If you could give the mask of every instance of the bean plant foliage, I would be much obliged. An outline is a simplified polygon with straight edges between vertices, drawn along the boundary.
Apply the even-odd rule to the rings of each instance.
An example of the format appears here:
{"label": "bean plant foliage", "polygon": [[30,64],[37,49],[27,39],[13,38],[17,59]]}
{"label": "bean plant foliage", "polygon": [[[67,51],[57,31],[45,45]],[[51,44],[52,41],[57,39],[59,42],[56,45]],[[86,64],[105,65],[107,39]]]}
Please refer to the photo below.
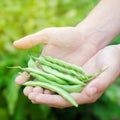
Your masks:
{"label": "bean plant foliage", "polygon": [[[21,87],[15,84],[15,78],[18,74],[19,70],[15,69],[9,69],[8,66],[15,66],[19,65],[26,66],[28,59],[28,55],[39,56],[43,48],[43,44],[24,51],[15,49],[12,44],[14,40],[16,40],[22,37],[40,30],[47,27],[58,26],[74,26],[83,19],[96,4],[97,4],[98,0],[40,0],[0,0],[0,6],[1,10],[0,11],[0,93],[1,91],[0,98],[0,119],[7,120],[65,120],[79,120],[77,119],[86,120],[120,120],[120,114],[119,110],[120,106],[120,95],[119,91],[120,87],[120,78],[110,87],[96,103],[92,104],[85,105],[81,105],[77,108],[73,107],[62,109],[52,108],[45,105],[37,105],[33,104],[24,96],[22,91],[24,86]],[[116,44],[120,43],[120,36],[117,36],[110,44]]]}

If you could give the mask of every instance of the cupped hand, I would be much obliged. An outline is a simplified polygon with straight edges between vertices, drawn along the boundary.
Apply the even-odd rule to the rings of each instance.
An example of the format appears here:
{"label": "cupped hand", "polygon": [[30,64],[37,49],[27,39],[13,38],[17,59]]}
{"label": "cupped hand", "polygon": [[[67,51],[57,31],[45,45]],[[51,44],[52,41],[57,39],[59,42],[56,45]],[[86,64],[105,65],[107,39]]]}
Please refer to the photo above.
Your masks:
{"label": "cupped hand", "polygon": [[[79,66],[84,64],[89,58],[97,52],[97,45],[95,45],[94,41],[89,41],[88,37],[87,36],[88,32],[86,33],[81,30],[81,31],[76,27],[60,27],[58,28],[47,28],[38,32],[34,34],[29,35],[21,39],[14,42],[14,46],[19,49],[27,49],[32,47],[41,43],[45,44],[42,54],[43,55],[52,56],[50,57],[58,58],[62,60],[66,61],[70,63],[73,63]],[[28,80],[28,77],[26,77],[27,73],[25,71],[24,73],[17,77],[16,79],[16,83],[18,84],[22,84]],[[28,93],[34,88],[30,87],[26,87],[25,91],[28,91]],[[45,94],[52,93],[48,90],[42,90],[42,92],[47,93]],[[35,88],[35,90],[41,90],[41,88]]]}
{"label": "cupped hand", "polygon": [[[120,45],[113,45],[115,46],[110,46],[105,48],[101,50],[87,62],[85,64],[83,67],[83,69],[87,71],[88,74],[95,73],[99,71],[101,69],[107,68],[108,66],[108,69],[96,78],[89,83],[83,90],[81,93],[71,93],[71,94],[77,102],[78,104],[82,104],[91,103],[95,102],[102,94],[116,79],[120,74]],[[72,105],[69,103],[60,96],[56,94],[52,93],[49,93],[49,92],[45,94],[41,88],[37,87],[36,88],[28,87],[28,88],[26,87],[24,91],[24,93],[33,103],[40,104],[45,104],[49,106],[60,108],[70,107]]]}
{"label": "cupped hand", "polygon": [[[84,89],[81,93],[71,93],[73,97],[74,97],[78,104],[90,103],[95,102],[110,85],[114,82],[116,78],[120,73],[120,45],[115,45],[117,46],[110,46],[105,48],[100,51],[88,61],[87,61],[83,67],[88,73],[94,73],[99,71],[99,69],[109,67],[107,70],[95,79],[90,82]],[[41,104],[45,104],[49,106],[61,108],[67,107],[72,106],[60,96],[53,93],[48,90],[45,90],[45,92],[42,88],[36,87],[34,88],[30,87],[26,87],[24,90],[24,94],[34,103]],[[69,61],[69,57],[68,59],[64,59],[64,57],[63,57],[59,59],[62,59],[72,63],[72,61]],[[47,55],[49,55],[48,53]],[[79,65],[79,62],[78,63]]]}
{"label": "cupped hand", "polygon": [[48,28],[41,30],[41,31],[34,34],[29,35],[25,37],[14,42],[14,46],[19,49],[28,49],[34,46],[38,45],[42,43],[45,45],[43,51],[42,50],[42,55],[46,55],[57,58],[64,60],[68,62],[73,63],[79,65],[84,64],[90,57],[91,56],[97,52],[97,45],[95,45],[95,42],[91,40],[90,42],[88,38],[87,37],[87,33],[86,33],[81,30],[81,31],[76,27],[58,27],[53,28]]}

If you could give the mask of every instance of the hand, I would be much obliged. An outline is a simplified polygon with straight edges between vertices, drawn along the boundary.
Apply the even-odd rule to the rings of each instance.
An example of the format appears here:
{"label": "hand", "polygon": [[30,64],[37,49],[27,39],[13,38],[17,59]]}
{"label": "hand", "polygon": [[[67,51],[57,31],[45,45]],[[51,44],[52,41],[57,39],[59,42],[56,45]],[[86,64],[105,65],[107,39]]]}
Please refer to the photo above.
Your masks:
{"label": "hand", "polygon": [[[82,65],[92,56],[98,51],[97,44],[93,43],[95,42],[91,40],[91,42],[89,39],[90,37],[87,38],[87,34],[91,32],[91,31],[86,33],[82,31],[78,30],[78,28],[74,27],[63,27],[59,28],[48,28],[43,30],[39,32],[25,37],[19,40],[14,42],[14,46],[20,49],[27,49],[31,47],[41,43],[45,44],[45,46],[43,50],[42,55],[46,55],[61,59],[70,63],[73,63],[79,66]],[[19,84],[21,84],[28,80],[26,77],[24,77],[26,73],[21,74],[23,75],[17,77],[16,79],[16,83]]]}
{"label": "hand", "polygon": [[[87,34],[84,34],[84,32],[79,30],[75,27],[64,27],[60,28],[51,28],[45,29],[37,33],[30,35],[19,40],[14,42],[14,46],[20,49],[27,49],[38,44],[43,43],[45,44],[45,46],[43,50],[42,55],[46,55],[61,59],[70,63],[73,63],[79,66],[84,64],[89,58],[97,52],[97,48],[95,44],[87,38]],[[28,80],[29,80],[28,77],[24,77],[28,74],[25,72],[16,78],[16,83],[18,84],[22,84]],[[48,90],[44,90],[41,88],[37,88],[37,87],[33,89],[40,92],[47,94],[51,94],[52,92]],[[32,91],[33,87],[26,87],[24,91],[25,91],[25,95],[26,94]],[[89,33],[88,31],[87,33]]]}
{"label": "hand", "polygon": [[[119,6],[119,0],[113,1],[111,0],[111,2],[107,1],[101,1],[88,16],[85,20],[80,23],[77,27],[69,27],[55,28],[51,28],[45,29],[37,33],[28,36],[19,40],[14,43],[14,46],[21,49],[26,49],[36,45],[40,43],[42,43],[46,44],[42,54],[47,55],[64,60],[68,62],[76,64],[79,66],[83,65],[86,61],[90,59],[98,50],[102,48],[106,45],[118,34],[119,34],[120,27],[119,22],[120,19],[119,14],[120,11]],[[19,85],[20,84],[24,83],[27,79],[23,75],[16,77],[16,81]],[[46,90],[42,91],[44,90],[41,88],[34,88],[35,91],[40,91],[44,93],[48,93],[51,91]],[[28,87],[24,90],[29,92],[28,93],[34,89],[30,87]],[[118,10],[117,14],[116,12],[116,7]],[[101,22],[101,18],[105,18],[102,20]],[[108,3],[112,3],[108,5]],[[114,17],[114,21],[112,20]],[[108,17],[103,17],[106,16]]]}
{"label": "hand", "polygon": [[[71,94],[77,102],[79,104],[91,103],[96,101],[102,94],[116,79],[119,74],[120,76],[120,53],[120,45],[115,45],[117,46],[110,46],[105,48],[100,51],[87,62],[83,67],[89,74],[94,73],[100,71],[98,70],[104,68],[109,67],[108,69],[95,79],[90,82],[83,90],[81,93],[71,93]],[[24,91],[25,95],[27,95],[30,100],[34,103],[41,104],[45,104],[49,106],[61,108],[67,107],[72,106],[60,96],[53,93],[49,93],[45,94],[43,93],[43,89],[39,88],[40,87],[33,88],[29,88],[29,91],[27,87],[26,87]]]}

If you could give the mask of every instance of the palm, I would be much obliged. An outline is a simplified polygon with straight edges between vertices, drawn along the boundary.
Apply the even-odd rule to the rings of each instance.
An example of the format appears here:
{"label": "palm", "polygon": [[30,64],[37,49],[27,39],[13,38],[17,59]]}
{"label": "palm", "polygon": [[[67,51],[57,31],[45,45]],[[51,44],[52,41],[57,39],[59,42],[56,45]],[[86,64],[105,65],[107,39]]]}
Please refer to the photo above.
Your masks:
{"label": "palm", "polygon": [[93,55],[97,52],[95,45],[86,38],[86,34],[82,31],[81,31],[74,27],[62,27],[60,28],[51,28],[45,29],[39,32],[25,37],[19,40],[14,42],[14,46],[20,49],[27,49],[32,47],[33,46],[37,45],[44,42],[45,46],[42,54],[45,55],[47,55],[64,60],[68,62],[73,63],[78,65],[82,65]]}
{"label": "palm", "polygon": [[[46,29],[34,34],[21,39],[15,42],[14,45],[18,48],[23,49],[27,49],[38,44],[42,43],[46,44],[43,50],[42,55],[46,55],[61,59],[62,60],[75,64],[79,66],[83,66],[83,67],[88,73],[95,72],[105,67],[109,67],[109,69],[107,70],[97,78],[90,82],[86,88],[81,92],[83,93],[72,93],[73,96],[79,104],[81,104],[86,103],[94,101],[99,98],[102,93],[115,79],[118,75],[119,73],[119,69],[120,65],[118,65],[118,64],[120,60],[117,55],[119,54],[117,49],[116,47],[110,47],[106,48],[99,52],[93,57],[92,57],[98,50],[98,48],[96,48],[96,42],[94,41],[89,40],[84,33],[77,29],[73,27],[65,27],[61,28],[54,28]],[[26,87],[24,91],[25,95],[29,97],[33,102],[41,104],[41,103],[56,107],[66,107],[71,105],[62,98],[62,97],[58,95],[54,95],[53,93],[45,92],[46,90],[41,89],[43,88],[38,88]],[[89,89],[88,88],[92,86],[95,86],[98,90],[97,94],[91,97],[88,97],[91,90]],[[27,79],[22,75],[18,76],[16,80],[17,84],[23,84]],[[89,92],[87,92],[87,88]]]}
{"label": "palm", "polygon": [[[62,47],[58,47],[51,45],[46,45],[44,48],[43,53],[42,51],[42,55],[49,56],[60,59],[66,61],[70,63],[73,63],[78,65],[81,63],[77,63],[77,62],[79,58],[79,56],[71,57],[75,55],[73,54],[77,53],[75,52],[79,50],[72,51],[74,50],[67,48],[63,49],[63,45]],[[69,50],[66,50],[67,49]]]}
{"label": "palm", "polygon": [[[56,32],[48,33],[52,36],[45,47],[44,48],[42,54],[45,55],[61,59],[62,60],[64,60],[71,63],[77,64],[78,65],[83,63],[80,63],[80,58],[77,53],[79,52],[81,47],[80,46],[84,43],[82,39],[79,38],[81,37],[76,37],[78,33],[78,30],[74,29],[76,28],[69,27],[65,27],[67,28],[61,28],[57,29],[55,28],[52,30]],[[55,34],[55,36],[53,35],[51,34]],[[79,64],[78,62],[79,60]]]}
{"label": "palm", "polygon": [[[118,51],[116,47],[106,47],[106,48],[102,50],[99,52],[88,61],[83,67],[88,73],[92,73],[96,72],[100,69],[107,67],[110,67],[106,71],[99,76],[88,84],[81,93],[72,93],[72,95],[76,100],[78,104],[80,104],[94,102],[101,96],[105,89],[111,85],[115,79],[119,74],[119,69],[118,62],[120,61],[120,57],[118,53]],[[29,97],[30,99],[35,101],[35,103],[44,104],[46,104],[50,106],[57,107],[65,107],[72,106],[69,103],[64,100],[61,96],[52,94],[53,95],[47,94],[42,94],[38,92],[34,91],[35,87],[31,93],[29,93]],[[90,96],[89,95],[90,90],[88,90],[88,89],[92,86],[96,86],[98,90],[96,95]]]}

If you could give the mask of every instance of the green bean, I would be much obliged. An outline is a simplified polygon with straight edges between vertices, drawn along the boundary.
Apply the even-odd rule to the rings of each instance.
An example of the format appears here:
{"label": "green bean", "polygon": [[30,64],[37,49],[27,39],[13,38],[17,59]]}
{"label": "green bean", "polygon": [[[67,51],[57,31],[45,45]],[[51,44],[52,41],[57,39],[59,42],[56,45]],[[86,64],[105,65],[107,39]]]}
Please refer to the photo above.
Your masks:
{"label": "green bean", "polygon": [[84,82],[88,82],[93,79],[94,79],[100,75],[101,74],[109,68],[107,67],[103,69],[100,69],[98,72],[87,76],[89,78],[85,80],[84,81]]}
{"label": "green bean", "polygon": [[[57,86],[62,88],[65,90],[70,93],[75,92],[81,92],[83,88],[83,85],[79,84],[80,85],[63,85]],[[61,87],[61,86],[62,86],[63,87]]]}
{"label": "green bean", "polygon": [[71,69],[68,69],[64,67],[54,63],[52,63],[48,61],[47,61],[42,57],[36,58],[38,57],[33,57],[34,59],[38,61],[41,65],[45,65],[59,71],[60,72],[74,76],[80,80],[85,79],[87,79],[87,77],[81,74],[80,74],[77,72]]}
{"label": "green bean", "polygon": [[30,58],[28,62],[28,68],[38,69],[35,63],[31,57]]}
{"label": "green bean", "polygon": [[87,75],[87,73],[81,68],[75,65],[65,62],[61,60],[56,59],[49,56],[44,56],[44,59],[52,63],[53,63],[57,64],[66,68],[75,70],[75,71],[80,73],[84,75]]}
{"label": "green bean", "polygon": [[30,73],[31,77],[32,76],[39,81],[43,82],[47,82],[48,83],[59,87],[65,90],[70,93],[73,92],[80,92],[82,90],[83,86],[84,85],[62,85],[55,82],[49,80],[44,77],[39,75],[39,74],[34,73]]}
{"label": "green bean", "polygon": [[25,83],[22,85],[29,86],[38,86],[48,89],[57,93],[60,95],[66,100],[76,107],[78,107],[78,105],[74,99],[69,93],[62,89],[56,86],[52,85],[51,85],[48,83],[46,83],[38,81],[29,81]]}
{"label": "green bean", "polygon": [[56,76],[61,78],[62,79],[63,79],[67,81],[71,84],[78,84],[87,85],[85,83],[71,76],[67,75],[66,75],[55,70],[50,68],[51,67],[43,66],[42,64],[42,67],[44,71],[50,73],[48,74],[52,74]]}
{"label": "green bean", "polygon": [[27,68],[23,68],[19,66],[19,69],[29,72],[37,73],[38,74],[50,80],[55,81],[60,83],[58,84],[68,84],[66,81],[59,78],[51,74],[46,73],[42,71],[39,69]]}

